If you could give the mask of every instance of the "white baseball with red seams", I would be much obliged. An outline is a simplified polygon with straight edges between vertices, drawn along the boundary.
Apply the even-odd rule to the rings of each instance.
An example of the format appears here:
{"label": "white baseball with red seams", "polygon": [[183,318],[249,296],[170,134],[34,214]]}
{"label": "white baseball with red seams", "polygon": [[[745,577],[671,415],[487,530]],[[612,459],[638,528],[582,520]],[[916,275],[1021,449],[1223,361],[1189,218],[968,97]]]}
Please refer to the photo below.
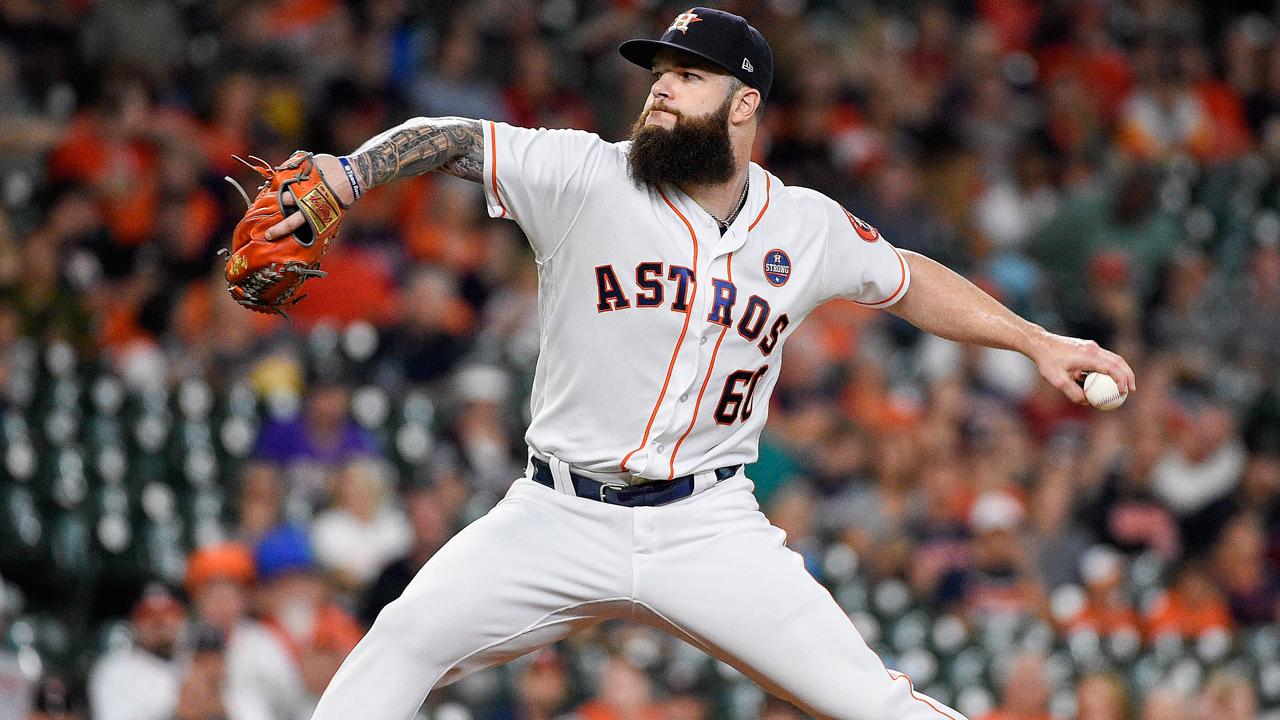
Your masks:
{"label": "white baseball with red seams", "polygon": [[[785,535],[762,516],[743,470],[720,482],[713,470],[753,462],[786,339],[816,305],[836,297],[883,309],[901,299],[911,282],[907,262],[876,230],[818,192],[790,187],[752,163],[745,207],[723,235],[708,213],[675,187],[640,188],[629,178],[625,143],[607,143],[589,132],[529,129],[484,121],[484,186],[490,215],[517,221],[532,244],[538,266],[541,345],[532,394],[532,420],[526,435],[531,455],[549,462],[557,490],[521,477],[495,509],[460,532],[417,575],[401,598],[389,605],[337,674],[314,713],[318,720],[412,718],[429,690],[484,667],[507,660],[609,618],[624,618],[661,628],[732,664],[767,689],[816,716],[854,720],[961,720],[961,714],[915,691],[908,677],[886,669],[827,591],[806,572],[801,557],[785,546]],[[623,507],[573,495],[570,472],[623,485],[696,475],[696,494],[659,506]]]}
{"label": "white baseball with red seams", "polygon": [[1122,393],[1114,379],[1103,373],[1091,372],[1086,377],[1083,384],[1083,388],[1087,399],[1094,408],[1106,411],[1114,410],[1122,405],[1127,397],[1127,393]]}

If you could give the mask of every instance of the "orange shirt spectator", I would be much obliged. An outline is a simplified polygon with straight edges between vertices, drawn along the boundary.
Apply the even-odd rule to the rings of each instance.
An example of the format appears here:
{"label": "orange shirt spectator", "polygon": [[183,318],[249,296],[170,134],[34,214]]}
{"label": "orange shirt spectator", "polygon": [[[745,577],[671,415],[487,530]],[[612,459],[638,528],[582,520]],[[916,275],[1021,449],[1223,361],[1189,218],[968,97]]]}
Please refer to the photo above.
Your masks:
{"label": "orange shirt spectator", "polygon": [[597,695],[579,706],[575,712],[580,720],[659,720],[663,718],[662,707],[652,699],[651,683],[643,672],[622,658],[612,658],[607,663],[600,678]]}
{"label": "orange shirt spectator", "polygon": [[977,720],[1052,720],[1047,708],[1050,691],[1044,657],[1033,652],[1026,652],[1015,657],[1010,664],[1008,672],[1002,681],[1000,706]]}
{"label": "orange shirt spectator", "polygon": [[1146,614],[1146,634],[1149,640],[1174,632],[1185,639],[1194,638],[1205,632],[1214,630],[1231,631],[1233,625],[1228,604],[1214,584],[1202,563],[1190,562],[1179,571],[1172,587],[1160,596]]}
{"label": "orange shirt spectator", "polygon": [[1124,596],[1125,566],[1123,556],[1107,546],[1097,545],[1085,552],[1080,560],[1080,570],[1086,590],[1086,601],[1079,613],[1062,621],[1063,630],[1069,633],[1080,630],[1090,630],[1102,636],[1125,632],[1140,632],[1139,616]]}
{"label": "orange shirt spectator", "polygon": [[1080,630],[1091,630],[1101,635],[1107,635],[1130,631],[1138,632],[1140,627],[1138,614],[1126,604],[1104,605],[1089,600],[1080,613],[1065,623],[1065,629],[1068,633]]}
{"label": "orange shirt spectator", "polygon": [[268,25],[275,36],[290,36],[307,35],[318,31],[318,27],[337,9],[338,4],[337,0],[284,0],[272,4],[268,17]]}
{"label": "orange shirt spectator", "polygon": [[[371,252],[359,248],[336,245],[327,255],[322,266],[332,270],[328,277],[309,280],[303,290],[307,301],[286,309],[289,315],[300,328],[309,328],[316,323],[325,320],[342,325],[361,319],[380,325],[391,322],[398,311],[398,298],[394,278],[390,269]],[[331,272],[335,268],[340,268],[340,272]]]}

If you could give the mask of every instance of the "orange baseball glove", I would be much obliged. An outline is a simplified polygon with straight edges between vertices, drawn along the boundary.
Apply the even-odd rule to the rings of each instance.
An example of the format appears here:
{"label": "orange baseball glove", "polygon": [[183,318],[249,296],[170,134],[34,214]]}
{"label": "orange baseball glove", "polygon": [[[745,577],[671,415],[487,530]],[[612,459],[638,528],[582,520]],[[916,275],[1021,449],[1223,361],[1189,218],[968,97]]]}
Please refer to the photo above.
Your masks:
{"label": "orange baseball glove", "polygon": [[[327,273],[319,269],[320,261],[336,236],[346,208],[322,176],[310,153],[298,150],[283,164],[273,168],[263,160],[251,156],[248,161],[236,158],[259,173],[265,180],[252,202],[238,182],[226,177],[241,193],[249,207],[245,215],[234,229],[230,251],[221,251],[227,258],[225,273],[229,292],[238,303],[254,311],[286,315],[282,307],[298,303],[304,296],[298,294],[304,282],[311,277],[324,277]],[[291,235],[272,240],[265,239],[266,230],[298,210],[304,214],[306,222]],[[285,192],[290,194],[292,201],[286,205]]]}

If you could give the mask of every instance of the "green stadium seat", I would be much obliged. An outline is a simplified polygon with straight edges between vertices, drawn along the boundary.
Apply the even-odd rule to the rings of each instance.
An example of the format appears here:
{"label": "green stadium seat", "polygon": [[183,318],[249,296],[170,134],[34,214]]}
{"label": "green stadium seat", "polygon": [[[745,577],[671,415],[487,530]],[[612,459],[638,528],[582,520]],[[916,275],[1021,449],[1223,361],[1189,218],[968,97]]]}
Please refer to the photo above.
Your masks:
{"label": "green stadium seat", "polygon": [[909,612],[895,622],[889,634],[889,640],[891,645],[898,653],[925,648],[929,638],[931,619],[928,614],[921,610],[917,609]]}
{"label": "green stadium seat", "polygon": [[49,522],[49,542],[50,572],[58,586],[76,589],[82,592],[93,586],[98,567],[98,560],[92,540],[93,524],[91,515],[82,509],[68,510],[63,509],[54,513]]}
{"label": "green stadium seat", "polygon": [[968,717],[982,717],[996,707],[997,700],[992,692],[982,685],[973,685],[956,689],[956,709]]}
{"label": "green stadium seat", "polygon": [[869,602],[869,591],[866,584],[861,578],[855,577],[837,586],[833,591],[833,595],[842,609],[847,613],[866,610]]}
{"label": "green stadium seat", "polygon": [[30,488],[24,484],[8,483],[0,488],[0,547],[5,548],[0,554],[0,572],[10,577],[24,576],[38,569],[47,558],[48,542],[47,526],[36,497]]}
{"label": "green stadium seat", "polygon": [[951,658],[945,669],[945,676],[949,684],[954,688],[963,688],[979,686],[986,682],[988,674],[989,658],[981,649],[975,646],[971,646],[962,650]]}
{"label": "green stadium seat", "polygon": [[260,428],[256,417],[237,414],[230,414],[219,424],[217,436],[218,446],[224,459],[241,460],[248,458],[255,449]]}
{"label": "green stadium seat", "polygon": [[911,609],[912,603],[912,596],[909,588],[905,582],[897,578],[890,578],[878,581],[872,589],[872,611],[880,620],[895,619],[901,617]]}

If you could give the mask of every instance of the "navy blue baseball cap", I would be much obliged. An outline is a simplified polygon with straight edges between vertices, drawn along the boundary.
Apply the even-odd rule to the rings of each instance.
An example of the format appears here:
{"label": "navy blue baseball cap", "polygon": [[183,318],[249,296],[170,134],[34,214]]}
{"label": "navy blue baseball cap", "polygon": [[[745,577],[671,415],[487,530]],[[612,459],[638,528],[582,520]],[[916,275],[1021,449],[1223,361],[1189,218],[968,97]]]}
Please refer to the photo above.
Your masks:
{"label": "navy blue baseball cap", "polygon": [[695,7],[677,16],[659,40],[635,39],[624,42],[618,48],[624,58],[646,69],[650,69],[657,53],[665,48],[680,50],[699,57],[722,69],[760,92],[762,99],[767,99],[772,82],[773,72],[773,57],[769,46],[761,33],[740,16],[715,9]]}

